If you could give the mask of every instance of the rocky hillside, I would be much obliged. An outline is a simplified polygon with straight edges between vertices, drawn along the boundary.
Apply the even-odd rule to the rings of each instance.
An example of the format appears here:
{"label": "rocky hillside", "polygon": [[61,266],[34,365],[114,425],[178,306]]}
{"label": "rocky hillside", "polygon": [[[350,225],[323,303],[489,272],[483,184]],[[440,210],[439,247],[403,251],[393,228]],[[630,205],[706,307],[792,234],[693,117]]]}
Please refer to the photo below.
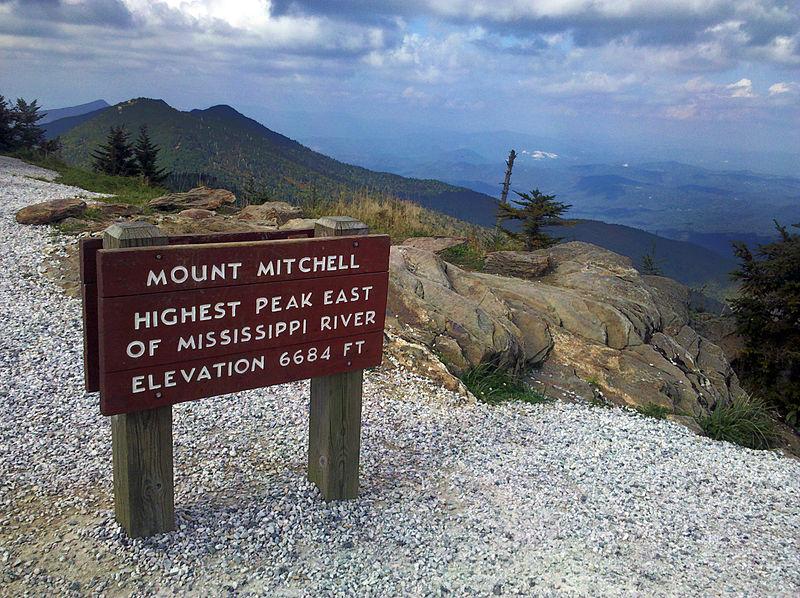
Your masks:
{"label": "rocky hillside", "polygon": [[640,275],[629,259],[585,242],[568,242],[544,251],[509,256],[506,261],[530,264],[531,277],[523,278],[465,271],[446,262],[431,252],[408,246],[393,246],[391,258],[390,330],[394,336],[438,357],[456,375],[484,361],[526,373],[530,380],[552,397],[602,398],[615,403],[635,407],[657,405],[668,409],[676,420],[689,423],[692,416],[705,414],[719,402],[728,402],[743,391],[722,349],[693,328],[689,288],[667,278]]}

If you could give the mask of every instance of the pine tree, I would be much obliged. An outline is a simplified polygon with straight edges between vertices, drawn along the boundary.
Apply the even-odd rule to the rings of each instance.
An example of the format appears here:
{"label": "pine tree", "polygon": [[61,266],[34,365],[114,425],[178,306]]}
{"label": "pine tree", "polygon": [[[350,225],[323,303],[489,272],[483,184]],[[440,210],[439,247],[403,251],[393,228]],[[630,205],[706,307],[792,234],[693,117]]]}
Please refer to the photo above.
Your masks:
{"label": "pine tree", "polygon": [[37,125],[38,121],[42,119],[43,115],[39,113],[40,108],[36,100],[29,103],[23,99],[19,98],[13,111],[14,123],[12,134],[13,138],[13,142],[16,148],[31,149],[39,146],[44,140],[44,132],[42,128]]}
{"label": "pine tree", "polygon": [[498,203],[498,221],[518,220],[522,222],[522,232],[513,232],[504,228],[500,229],[510,236],[524,242],[526,250],[530,251],[548,247],[556,244],[562,239],[553,237],[542,231],[542,227],[553,226],[561,226],[570,224],[569,220],[565,220],[561,217],[571,206],[555,200],[556,195],[544,195],[537,188],[529,193],[514,192],[520,199],[513,200],[513,204]]}
{"label": "pine tree", "polygon": [[[776,223],[780,238],[776,241],[759,247],[755,256],[744,243],[734,244],[735,253],[740,260],[740,267],[732,276],[741,283],[739,294],[732,302],[739,334],[745,339],[745,351],[736,361],[737,371],[748,388],[776,404],[789,422],[797,426],[800,422],[800,234],[790,233],[787,228]],[[793,226],[800,229],[800,223]]]}
{"label": "pine tree", "polygon": [[123,126],[115,127],[111,126],[106,143],[98,148],[93,154],[95,171],[117,176],[136,176],[139,172],[133,147],[129,141],[129,135]]}
{"label": "pine tree", "polygon": [[16,149],[14,142],[13,128],[15,117],[13,109],[8,104],[4,97],[0,94],[0,151],[11,151]]}
{"label": "pine tree", "polygon": [[660,260],[656,256],[656,250],[655,243],[653,243],[649,252],[646,252],[642,257],[640,270],[641,274],[648,275],[663,276],[663,272],[659,264]]}
{"label": "pine tree", "polygon": [[148,134],[147,125],[141,127],[140,132],[135,145],[134,151],[139,170],[139,174],[143,177],[148,185],[155,186],[160,184],[167,178],[168,173],[163,169],[157,167],[158,154],[160,150],[159,146],[153,144]]}

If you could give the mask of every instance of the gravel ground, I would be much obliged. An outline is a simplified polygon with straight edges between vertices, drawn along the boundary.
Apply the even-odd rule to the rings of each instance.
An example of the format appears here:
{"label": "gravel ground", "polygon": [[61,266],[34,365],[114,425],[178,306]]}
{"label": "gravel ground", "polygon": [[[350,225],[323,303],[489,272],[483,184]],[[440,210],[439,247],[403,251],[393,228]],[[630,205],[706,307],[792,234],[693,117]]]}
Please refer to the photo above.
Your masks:
{"label": "gravel ground", "polygon": [[800,462],[774,453],[753,451],[697,437],[680,426],[623,411],[570,404],[485,406],[464,404],[458,397],[405,370],[377,369],[366,376],[362,448],[362,491],[359,500],[325,504],[305,477],[308,384],[295,383],[174,407],[177,532],[146,540],[127,540],[112,517],[110,423],[99,414],[97,395],[83,392],[80,306],[41,276],[43,251],[60,252],[67,241],[42,228],[17,226],[12,213],[25,204],[77,192],[73,189],[23,177],[48,174],[0,156],[0,231],[6,240],[0,263],[0,594],[264,594],[281,596],[576,595],[799,595],[800,584]]}

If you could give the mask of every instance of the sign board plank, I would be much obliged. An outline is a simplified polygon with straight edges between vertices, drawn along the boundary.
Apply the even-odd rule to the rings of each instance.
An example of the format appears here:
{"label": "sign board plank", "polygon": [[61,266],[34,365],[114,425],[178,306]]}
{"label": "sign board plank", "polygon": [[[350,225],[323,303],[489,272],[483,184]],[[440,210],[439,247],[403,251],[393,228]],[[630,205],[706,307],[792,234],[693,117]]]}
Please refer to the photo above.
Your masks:
{"label": "sign board plank", "polygon": [[151,409],[190,400],[291,381],[363,369],[380,364],[388,285],[389,238],[385,235],[108,249],[97,251],[97,287],[99,311],[99,380],[102,414],[111,415]]}
{"label": "sign board plank", "polygon": [[100,323],[104,341],[100,367],[107,373],[195,359],[199,355],[213,357],[237,352],[259,350],[333,337],[339,337],[383,330],[387,297],[387,273],[379,273],[233,286],[100,299]]}
{"label": "sign board plank", "polygon": [[106,416],[155,408],[176,403],[308,378],[310,369],[316,377],[352,370],[358,370],[380,365],[382,354],[383,331],[366,334],[307,343],[215,358],[207,358],[151,368],[106,374],[101,378],[101,412]]}
{"label": "sign board plank", "polygon": [[[88,238],[80,240],[79,251],[80,277],[82,285],[82,299],[84,314],[84,354],[85,388],[89,393],[99,391],[99,365],[98,361],[99,349],[97,314],[98,295],[97,290],[97,252],[102,248],[103,242],[101,238]],[[262,231],[222,233],[174,235],[167,238],[170,245],[178,245],[208,243],[247,242],[297,238],[314,238],[314,228],[279,231]]]}
{"label": "sign board plank", "polygon": [[379,272],[388,270],[389,237],[384,235],[371,236],[280,240],[265,242],[188,245],[153,248],[100,250],[97,255],[99,273],[98,288],[101,296],[110,297],[227,286]]}
{"label": "sign board plank", "polygon": [[[263,231],[176,235],[168,236],[168,245],[181,245],[248,242],[288,239],[314,238],[314,228],[279,231]],[[86,238],[80,240],[80,279],[82,284],[96,283],[97,277],[96,254],[103,246],[102,238]]]}

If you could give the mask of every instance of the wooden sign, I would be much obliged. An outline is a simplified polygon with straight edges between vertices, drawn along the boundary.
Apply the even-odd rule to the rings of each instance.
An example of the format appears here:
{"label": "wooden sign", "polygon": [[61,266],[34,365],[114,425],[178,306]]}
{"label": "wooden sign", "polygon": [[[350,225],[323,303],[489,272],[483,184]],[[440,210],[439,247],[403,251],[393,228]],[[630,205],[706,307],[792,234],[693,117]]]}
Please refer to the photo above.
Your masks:
{"label": "wooden sign", "polygon": [[[103,238],[85,238],[80,241],[80,272],[84,328],[84,363],[85,387],[88,392],[100,391],[99,380],[99,362],[97,272],[97,253],[103,246]],[[164,237],[166,243],[172,245],[215,243],[249,242],[295,238],[313,238],[315,233],[314,228],[279,231],[263,231],[205,234],[189,234]]]}
{"label": "wooden sign", "polygon": [[358,496],[363,369],[380,364],[388,283],[389,237],[367,235],[367,226],[352,218],[336,216],[317,219],[314,229],[287,231],[168,237],[148,222],[118,222],[104,231],[103,239],[84,240],[81,244],[81,272],[83,297],[86,389],[101,392],[101,412],[111,417],[115,517],[132,538],[168,532],[175,528],[172,422],[172,404],[310,377],[308,476],[319,488],[324,500],[352,499]]}
{"label": "wooden sign", "polygon": [[105,415],[129,413],[237,391],[380,365],[388,283],[389,237],[380,235],[368,236],[182,245],[100,250],[96,251],[101,412]]}

